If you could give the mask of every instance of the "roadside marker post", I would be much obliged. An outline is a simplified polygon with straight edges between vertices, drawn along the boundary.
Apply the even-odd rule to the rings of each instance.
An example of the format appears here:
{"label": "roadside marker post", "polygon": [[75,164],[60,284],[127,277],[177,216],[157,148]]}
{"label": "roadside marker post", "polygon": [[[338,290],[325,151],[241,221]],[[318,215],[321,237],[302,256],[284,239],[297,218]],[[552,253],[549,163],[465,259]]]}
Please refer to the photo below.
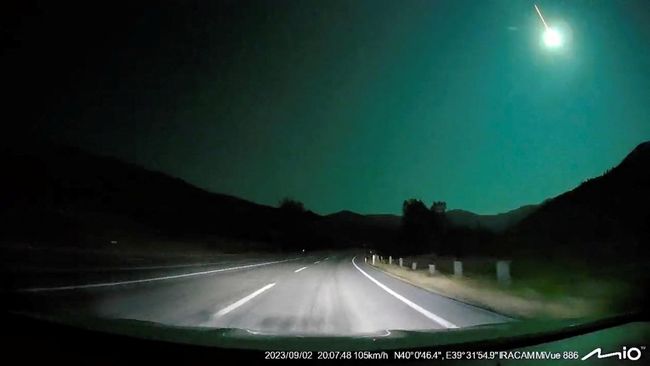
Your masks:
{"label": "roadside marker post", "polygon": [[453,262],[454,270],[454,275],[458,277],[462,277],[463,275],[463,265],[461,261],[455,261]]}
{"label": "roadside marker post", "polygon": [[510,285],[512,280],[510,271],[510,267],[511,261],[503,260],[499,260],[501,261],[497,261],[496,266],[497,282],[503,285]]}

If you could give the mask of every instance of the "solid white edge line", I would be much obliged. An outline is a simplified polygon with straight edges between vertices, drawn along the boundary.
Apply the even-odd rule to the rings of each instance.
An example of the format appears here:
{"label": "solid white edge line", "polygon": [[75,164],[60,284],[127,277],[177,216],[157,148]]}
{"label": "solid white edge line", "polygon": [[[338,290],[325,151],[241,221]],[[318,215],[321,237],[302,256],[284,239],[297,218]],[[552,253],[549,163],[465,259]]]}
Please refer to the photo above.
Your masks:
{"label": "solid white edge line", "polygon": [[307,266],[300,268],[294,271],[294,273],[297,273],[307,268]]}
{"label": "solid white edge line", "polygon": [[423,315],[433,321],[437,323],[446,328],[458,328],[458,326],[444,319],[439,316],[434,314],[411,301],[386,286],[368,274],[359,267],[355,262],[356,256],[352,259],[352,263],[357,270],[366,277],[381,288],[390,294],[410,307]]}
{"label": "solid white edge line", "polygon": [[316,262],[313,263],[316,264],[320,263],[320,261],[316,261]]}
{"label": "solid white edge line", "polygon": [[276,283],[271,283],[259,289],[247,296],[218,311],[215,315],[216,317],[220,317],[227,314],[232,311],[241,306],[255,297],[259,295],[265,291],[273,287]]}
{"label": "solid white edge line", "polygon": [[150,278],[135,280],[131,280],[116,282],[64,286],[52,287],[27,288],[16,290],[19,292],[34,292],[55,291],[79,289],[96,288],[130,284],[143,283],[165,280],[181,278],[204,275],[228,271],[251,268],[297,260],[301,258],[294,258],[285,260],[268,262],[232,267],[198,272],[194,272],[176,275]]}

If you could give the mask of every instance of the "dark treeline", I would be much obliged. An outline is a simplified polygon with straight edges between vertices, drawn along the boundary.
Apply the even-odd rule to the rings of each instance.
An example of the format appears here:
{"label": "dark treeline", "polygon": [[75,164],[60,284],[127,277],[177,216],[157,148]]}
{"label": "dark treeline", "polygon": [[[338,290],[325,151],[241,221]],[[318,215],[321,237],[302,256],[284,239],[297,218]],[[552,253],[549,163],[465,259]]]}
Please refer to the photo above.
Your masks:
{"label": "dark treeline", "polygon": [[414,199],[404,201],[402,209],[402,220],[400,229],[399,244],[388,248],[382,248],[397,254],[410,254],[433,253],[440,255],[449,255],[459,257],[489,252],[491,241],[495,238],[493,233],[480,227],[473,228],[465,227],[455,227],[451,225],[446,215],[446,202],[436,201],[428,208],[422,200]]}

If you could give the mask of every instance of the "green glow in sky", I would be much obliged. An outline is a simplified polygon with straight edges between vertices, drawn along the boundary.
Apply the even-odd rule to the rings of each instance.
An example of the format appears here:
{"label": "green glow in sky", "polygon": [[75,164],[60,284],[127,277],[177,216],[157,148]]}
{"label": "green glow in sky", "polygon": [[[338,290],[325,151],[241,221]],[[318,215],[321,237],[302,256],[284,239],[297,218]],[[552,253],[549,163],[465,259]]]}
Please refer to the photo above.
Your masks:
{"label": "green glow in sky", "polygon": [[316,212],[325,213],[348,209],[364,213],[400,212],[403,199],[446,200],[449,208],[461,208],[481,213],[496,213],[543,200],[567,190],[617,164],[637,143],[650,138],[650,12],[639,10],[644,1],[542,1],[545,19],[571,28],[571,42],[560,52],[550,52],[539,44],[543,27],[528,1],[371,1],[293,1],[229,9],[229,20],[224,20],[224,12],[202,12],[177,29],[161,32],[145,22],[125,56],[116,56],[116,65],[130,65],[131,75],[108,84],[112,91],[96,106],[81,112],[79,120],[102,119],[111,123],[79,124],[76,131],[65,136],[80,144],[161,170],[208,189],[274,205],[284,196],[294,197]]}

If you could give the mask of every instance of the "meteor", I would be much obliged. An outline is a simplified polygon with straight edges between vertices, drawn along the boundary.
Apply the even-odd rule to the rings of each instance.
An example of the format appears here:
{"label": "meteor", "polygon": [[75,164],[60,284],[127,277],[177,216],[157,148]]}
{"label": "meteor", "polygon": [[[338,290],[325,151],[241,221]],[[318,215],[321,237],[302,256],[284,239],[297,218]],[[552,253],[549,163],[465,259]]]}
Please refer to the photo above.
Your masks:
{"label": "meteor", "polygon": [[555,48],[560,47],[563,43],[563,39],[561,34],[555,29],[549,26],[543,16],[538,6],[534,3],[534,7],[542,22],[545,28],[545,32],[543,34],[542,38],[545,45],[550,48]]}
{"label": "meteor", "polygon": [[534,4],[534,7],[542,22],[546,29],[547,31],[549,28],[541,12],[536,4]]}

